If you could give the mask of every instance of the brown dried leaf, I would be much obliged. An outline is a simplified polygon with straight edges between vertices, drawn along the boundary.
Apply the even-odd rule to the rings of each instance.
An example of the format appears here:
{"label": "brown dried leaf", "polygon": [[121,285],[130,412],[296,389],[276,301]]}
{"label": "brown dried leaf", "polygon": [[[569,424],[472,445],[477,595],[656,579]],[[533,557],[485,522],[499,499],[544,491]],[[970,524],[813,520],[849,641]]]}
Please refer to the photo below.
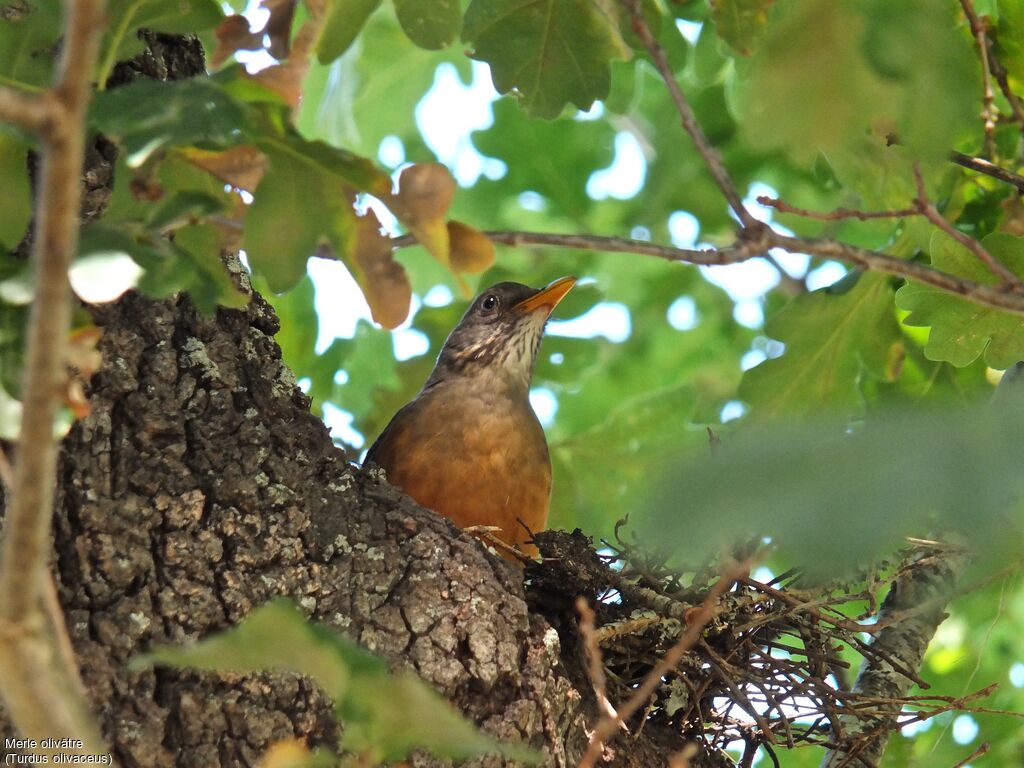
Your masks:
{"label": "brown dried leaf", "polygon": [[259,50],[263,49],[262,32],[253,32],[250,28],[248,20],[242,15],[233,15],[225,18],[215,29],[215,33],[218,43],[210,59],[210,63],[213,68],[218,67],[230,58],[239,50]]}
{"label": "brown dried leaf", "polygon": [[267,88],[281,96],[290,107],[297,108],[301,99],[303,82],[308,71],[310,63],[310,57],[317,35],[317,23],[307,21],[295,36],[288,59],[282,63],[259,71],[253,78]]}
{"label": "brown dried leaf", "polygon": [[267,159],[263,152],[253,146],[246,145],[223,151],[210,151],[191,147],[180,150],[182,156],[191,163],[205,170],[228,184],[250,192],[254,191],[267,169]]}
{"label": "brown dried leaf", "polygon": [[470,226],[457,221],[453,220],[447,222],[447,228],[450,246],[450,263],[453,271],[475,274],[483,272],[493,265],[495,258],[495,248],[493,242],[480,231]]}
{"label": "brown dried leaf", "polygon": [[445,166],[435,163],[415,164],[403,170],[399,178],[398,192],[385,200],[391,210],[425,248],[446,267],[450,267],[449,236],[445,216],[453,200],[457,185],[451,174]]}
{"label": "brown dried leaf", "polygon": [[65,378],[63,395],[65,403],[78,420],[88,415],[91,409],[84,385],[102,365],[102,356],[97,347],[103,332],[94,325],[89,325],[74,331],[70,334],[65,352]]}
{"label": "brown dried leaf", "polygon": [[358,217],[353,234],[348,243],[348,262],[371,310],[374,321],[388,328],[395,328],[405,320],[408,314],[411,297],[411,286],[407,275],[401,264],[394,260],[392,247],[389,239],[381,233],[381,225],[375,213],[369,211],[364,215]]}
{"label": "brown dried leaf", "polygon": [[268,10],[270,14],[267,22],[262,32],[269,36],[270,42],[269,49],[270,54],[280,61],[291,56],[289,45],[291,29],[297,0],[263,0],[262,6]]}

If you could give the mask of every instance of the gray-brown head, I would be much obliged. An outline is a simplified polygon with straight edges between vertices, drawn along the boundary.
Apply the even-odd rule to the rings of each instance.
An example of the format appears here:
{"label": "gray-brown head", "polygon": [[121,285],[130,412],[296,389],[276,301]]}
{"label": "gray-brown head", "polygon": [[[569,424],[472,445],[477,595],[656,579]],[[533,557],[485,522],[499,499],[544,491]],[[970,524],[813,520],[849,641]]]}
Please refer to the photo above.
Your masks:
{"label": "gray-brown head", "polygon": [[525,394],[528,390],[545,325],[551,313],[576,282],[575,277],[562,277],[541,290],[514,282],[503,282],[490,287],[477,297],[445,342],[425,389],[455,376],[492,378],[495,384],[501,383]]}

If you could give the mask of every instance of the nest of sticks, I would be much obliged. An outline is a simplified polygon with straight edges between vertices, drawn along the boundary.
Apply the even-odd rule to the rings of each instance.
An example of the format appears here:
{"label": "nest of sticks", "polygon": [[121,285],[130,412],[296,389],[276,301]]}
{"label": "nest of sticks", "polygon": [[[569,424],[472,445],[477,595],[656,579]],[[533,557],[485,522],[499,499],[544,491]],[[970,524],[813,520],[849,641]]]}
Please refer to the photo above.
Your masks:
{"label": "nest of sticks", "polygon": [[[678,745],[697,745],[701,754],[723,756],[726,749],[740,751],[740,766],[750,765],[760,749],[778,766],[777,750],[809,746],[827,747],[846,754],[838,765],[856,765],[862,744],[882,730],[890,731],[952,711],[988,711],[976,705],[994,686],[957,698],[925,694],[896,697],[868,696],[854,691],[853,679],[863,663],[890,667],[926,692],[930,685],[872,641],[875,634],[901,616],[878,622],[878,600],[902,569],[913,568],[927,553],[914,546],[852,579],[813,586],[803,585],[799,574],[789,573],[760,582],[742,565],[711,563],[684,573],[644,560],[623,543],[607,544],[599,555],[584,534],[553,531],[536,536],[545,562],[528,568],[530,603],[558,629],[565,649],[574,650],[595,695],[599,717],[612,721],[603,733],[656,729]],[[852,716],[861,724],[852,734],[846,726]],[[685,755],[671,765],[689,765]]]}

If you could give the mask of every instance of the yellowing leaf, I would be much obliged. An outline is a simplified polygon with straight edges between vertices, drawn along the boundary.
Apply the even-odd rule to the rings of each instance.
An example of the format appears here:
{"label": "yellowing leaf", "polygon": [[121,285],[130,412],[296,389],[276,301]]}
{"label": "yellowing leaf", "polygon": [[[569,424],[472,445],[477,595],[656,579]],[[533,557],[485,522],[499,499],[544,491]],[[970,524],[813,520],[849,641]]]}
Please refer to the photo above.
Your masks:
{"label": "yellowing leaf", "polygon": [[210,151],[188,146],[181,150],[181,155],[191,163],[203,169],[230,185],[251,192],[256,189],[267,168],[267,157],[256,147],[246,145],[223,151]]}
{"label": "yellowing leaf", "polygon": [[319,756],[310,751],[304,740],[289,738],[274,743],[269,747],[257,764],[257,768],[310,768],[315,765],[332,765],[334,761],[326,762],[322,759],[323,755]]}
{"label": "yellowing leaf", "polygon": [[371,210],[358,219],[349,244],[348,261],[370,307],[374,321],[388,328],[395,328],[405,320],[408,314],[411,297],[411,285],[404,269],[393,257],[390,240],[380,232],[381,225],[377,217]]}
{"label": "yellowing leaf", "polygon": [[493,265],[495,258],[495,248],[493,242],[478,230],[460,222],[452,220],[447,223],[447,227],[450,246],[450,263],[453,271],[475,274],[484,272]]}
{"label": "yellowing leaf", "polygon": [[436,163],[424,163],[408,167],[400,174],[398,193],[385,196],[385,202],[392,211],[426,249],[446,267],[450,265],[448,228],[444,219],[454,197],[457,184],[446,167]]}
{"label": "yellowing leaf", "polygon": [[281,63],[261,70],[253,76],[254,80],[280,96],[284,102],[294,109],[298,107],[302,94],[302,85],[309,68],[311,53],[317,37],[317,25],[311,21],[302,26],[292,42],[288,59]]}

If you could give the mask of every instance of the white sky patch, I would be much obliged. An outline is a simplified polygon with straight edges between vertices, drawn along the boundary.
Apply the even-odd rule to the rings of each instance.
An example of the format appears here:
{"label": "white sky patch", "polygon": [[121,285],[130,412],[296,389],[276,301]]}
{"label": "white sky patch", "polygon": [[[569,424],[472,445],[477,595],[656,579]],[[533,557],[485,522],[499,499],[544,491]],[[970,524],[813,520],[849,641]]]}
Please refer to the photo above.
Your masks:
{"label": "white sky patch", "polygon": [[429,351],[430,345],[429,339],[423,332],[410,328],[401,328],[392,333],[395,357],[398,361],[402,361],[425,354]]}
{"label": "white sky patch", "polygon": [[473,185],[481,175],[494,179],[501,178],[507,170],[503,161],[482,156],[473,146],[469,138],[471,131],[488,129],[493,123],[493,111],[491,105],[498,97],[492,85],[488,67],[480,62],[473,62],[473,78],[470,85],[463,84],[454,66],[446,62],[437,67],[433,86],[416,106],[415,113],[417,124],[426,143],[442,163],[449,167],[459,184],[467,187]]}
{"label": "white sky patch", "polygon": [[406,162],[405,148],[401,139],[397,136],[393,135],[383,137],[378,148],[378,158],[381,163],[387,167],[394,168]]}
{"label": "white sky patch", "polygon": [[723,424],[741,417],[746,413],[747,409],[742,402],[733,400],[726,403],[722,408],[720,414],[720,419]]}
{"label": "white sky patch", "polygon": [[733,300],[739,302],[759,299],[779,282],[779,272],[764,259],[756,258],[738,264],[704,267],[700,267],[706,279],[710,282],[723,288]]}
{"label": "white sky patch", "polygon": [[631,132],[621,131],[615,136],[615,153],[611,166],[594,172],[587,181],[586,192],[591,199],[598,200],[609,198],[624,200],[634,197],[643,187],[646,176],[647,164],[641,147],[635,136]]}
{"label": "white sky patch", "polygon": [[576,338],[592,338],[602,335],[614,343],[621,343],[631,336],[631,317],[626,305],[616,302],[599,302],[584,314],[570,320],[560,320],[548,322],[547,331],[548,335]]}
{"label": "white sky patch", "polygon": [[926,731],[931,728],[931,727],[935,719],[929,719],[923,721],[913,722],[901,728],[901,734],[907,738],[911,738],[922,732]]}
{"label": "white sky patch", "polygon": [[748,328],[753,329],[760,329],[764,323],[764,316],[763,309],[759,301],[755,300],[744,300],[736,303],[733,310],[733,316],[735,321]]}
{"label": "white sky patch", "polygon": [[670,325],[677,330],[684,331],[692,330],[699,323],[699,314],[694,300],[688,296],[684,296],[675,300],[669,307],[667,311],[667,319]]}
{"label": "white sky patch", "polygon": [[440,284],[432,287],[423,298],[423,305],[430,307],[441,307],[446,306],[452,302],[454,297],[449,287],[445,285]]}
{"label": "white sky patch", "polygon": [[686,211],[675,211],[669,216],[668,227],[672,244],[679,248],[687,248],[691,249],[695,247],[700,230],[699,222],[694,215]]}
{"label": "white sky patch", "polygon": [[337,437],[356,448],[362,448],[366,442],[366,438],[352,427],[353,415],[329,403],[323,403],[324,421],[331,431],[332,435]]}
{"label": "white sky patch", "polygon": [[676,25],[682,35],[691,45],[696,44],[701,32],[703,25],[701,22],[692,21],[681,19],[676,19]]}
{"label": "white sky patch", "polygon": [[600,101],[595,101],[588,111],[577,111],[576,115],[574,115],[573,119],[582,122],[596,120],[603,116],[605,112],[604,106]]}
{"label": "white sky patch", "polygon": [[1024,687],[1024,663],[1019,662],[1012,665],[1009,671],[1009,679],[1012,685],[1019,688]]}
{"label": "white sky patch", "polygon": [[532,191],[525,191],[518,196],[517,201],[520,207],[526,210],[536,212],[542,212],[546,210],[548,206],[548,201],[543,196],[536,192]]}
{"label": "white sky patch", "polygon": [[315,350],[319,354],[323,352],[335,338],[350,338],[354,335],[356,325],[359,319],[371,320],[370,311],[362,292],[344,264],[338,261],[314,258],[308,261],[307,269],[315,288],[315,306],[319,320],[319,330]]}
{"label": "white sky patch", "polygon": [[529,396],[531,405],[539,420],[543,427],[547,427],[552,424],[558,408],[558,401],[556,395],[549,389],[545,387],[538,387],[531,390]]}
{"label": "white sky patch", "polygon": [[952,734],[954,741],[962,745],[969,744],[977,738],[979,731],[979,727],[975,719],[970,714],[961,714],[954,719],[952,727]]}
{"label": "white sky patch", "polygon": [[740,363],[741,370],[746,371],[758,365],[768,359],[767,355],[762,350],[754,349],[745,353],[742,357]]}
{"label": "white sky patch", "polygon": [[809,290],[815,290],[827,287],[835,283],[847,274],[846,268],[837,262],[832,261],[828,261],[809,273],[806,279],[807,286]]}
{"label": "white sky patch", "polygon": [[84,301],[91,303],[103,303],[113,301],[127,291],[137,286],[145,271],[126,253],[118,252],[94,253],[76,260],[69,269],[69,279],[74,293]]}

